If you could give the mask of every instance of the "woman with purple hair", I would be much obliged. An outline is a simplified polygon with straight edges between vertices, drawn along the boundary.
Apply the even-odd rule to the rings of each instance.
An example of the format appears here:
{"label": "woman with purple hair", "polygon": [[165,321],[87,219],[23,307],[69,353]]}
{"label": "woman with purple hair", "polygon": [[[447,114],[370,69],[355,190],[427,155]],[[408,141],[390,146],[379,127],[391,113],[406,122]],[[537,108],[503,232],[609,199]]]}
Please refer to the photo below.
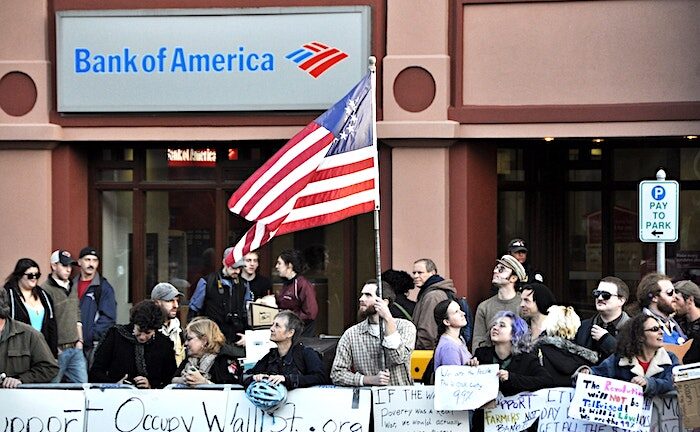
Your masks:
{"label": "woman with purple hair", "polygon": [[[499,370],[497,374],[500,382],[499,389],[504,396],[511,396],[521,392],[534,391],[552,386],[552,379],[548,372],[540,363],[536,356],[528,352],[530,341],[530,333],[526,322],[511,311],[500,311],[495,315],[490,324],[489,338],[492,345],[477,348],[472,359],[466,363],[471,366],[490,364],[499,364]],[[484,430],[484,419],[483,410],[479,409],[474,412],[471,430]],[[537,430],[536,424],[530,429]]]}
{"label": "woman with purple hair", "polygon": [[552,378],[535,355],[528,352],[530,340],[529,330],[526,322],[511,311],[500,311],[494,317],[490,324],[489,336],[492,346],[477,348],[472,359],[467,363],[472,366],[488,364],[497,364],[501,367],[497,374],[500,382],[499,390],[507,397],[525,391],[533,391],[552,386]]}

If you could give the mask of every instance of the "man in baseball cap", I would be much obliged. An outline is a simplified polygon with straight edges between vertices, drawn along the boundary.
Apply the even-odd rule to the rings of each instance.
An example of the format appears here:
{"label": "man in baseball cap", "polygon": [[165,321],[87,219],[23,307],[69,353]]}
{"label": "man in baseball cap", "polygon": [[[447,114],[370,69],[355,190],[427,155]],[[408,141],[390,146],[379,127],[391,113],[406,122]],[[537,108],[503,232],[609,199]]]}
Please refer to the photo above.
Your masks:
{"label": "man in baseball cap", "polygon": [[77,292],[70,277],[76,262],[68,250],[55,250],[50,257],[50,263],[52,272],[41,287],[51,296],[54,304],[54,315],[56,320],[59,370],[52,382],[59,383],[63,380],[73,383],[83,383],[88,382],[87,365],[83,351],[83,333]]}
{"label": "man in baseball cap", "polygon": [[246,305],[253,300],[251,293],[240,282],[239,277],[242,269],[245,265],[244,258],[234,262],[231,259],[233,248],[229,247],[224,251],[222,259],[222,269],[214,272],[200,279],[190,300],[188,319],[198,316],[206,316],[217,324],[226,338],[227,342],[236,348],[237,356],[245,357],[245,331],[248,327]]}
{"label": "man in baseball cap", "polygon": [[177,316],[179,308],[179,298],[184,295],[178,291],[173,285],[167,282],[161,282],[154,286],[151,293],[151,298],[162,310],[165,316],[165,320],[163,326],[158,330],[173,342],[176,361],[178,367],[185,357],[184,336],[179,319]]}
{"label": "man in baseball cap", "polygon": [[508,254],[514,257],[523,267],[528,277],[528,282],[537,282],[544,283],[544,276],[538,271],[534,270],[528,260],[528,249],[525,241],[521,238],[513,238],[508,244]]}
{"label": "man in baseball cap", "polygon": [[510,255],[503,255],[497,262],[492,275],[492,282],[494,286],[498,288],[497,294],[478,305],[474,320],[474,333],[472,341],[472,352],[478,347],[490,344],[490,339],[488,338],[489,324],[497,312],[504,310],[510,311],[517,315],[521,304],[521,298],[517,290],[520,284],[527,282],[527,276],[524,268],[516,258]]}

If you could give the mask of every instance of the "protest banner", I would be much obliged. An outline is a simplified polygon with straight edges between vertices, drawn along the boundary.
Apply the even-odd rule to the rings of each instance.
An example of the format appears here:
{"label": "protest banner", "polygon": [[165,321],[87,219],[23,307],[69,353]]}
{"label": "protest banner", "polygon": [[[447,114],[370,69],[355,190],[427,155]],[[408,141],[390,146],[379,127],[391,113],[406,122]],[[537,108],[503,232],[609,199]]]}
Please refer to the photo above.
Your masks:
{"label": "protest banner", "polygon": [[396,387],[372,387],[372,393],[374,428],[374,432],[429,432],[433,431],[448,432],[469,432],[468,411],[443,411],[434,409],[435,390],[433,386],[398,386]]}
{"label": "protest banner", "polygon": [[438,410],[474,410],[497,398],[499,383],[497,374],[500,365],[465,366],[451,365],[438,367],[435,373],[435,397],[434,408]]}
{"label": "protest banner", "polygon": [[38,390],[0,389],[0,429],[9,432],[20,432],[25,431],[80,432],[84,430],[84,415],[85,399],[82,391],[48,390]]}
{"label": "protest banner", "polygon": [[568,410],[569,417],[595,423],[604,424],[633,431],[649,431],[650,416],[644,413],[643,387],[627,382],[589,374],[579,374],[577,380],[574,396]]}
{"label": "protest banner", "polygon": [[520,393],[516,395],[507,397],[500,396],[496,401],[496,407],[492,409],[484,409],[484,422],[485,432],[514,432],[523,430],[532,425],[539,415],[541,406],[543,405],[542,396],[536,393]]}

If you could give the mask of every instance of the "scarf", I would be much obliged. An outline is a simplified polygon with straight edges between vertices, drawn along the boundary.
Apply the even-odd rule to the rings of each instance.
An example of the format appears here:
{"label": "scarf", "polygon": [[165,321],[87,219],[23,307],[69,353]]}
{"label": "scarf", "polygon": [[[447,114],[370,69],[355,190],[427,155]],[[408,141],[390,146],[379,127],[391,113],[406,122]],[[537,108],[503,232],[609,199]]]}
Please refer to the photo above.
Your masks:
{"label": "scarf", "polygon": [[193,357],[189,357],[187,361],[187,365],[182,369],[181,376],[184,383],[184,378],[189,369],[193,367],[196,368],[207,381],[211,381],[210,371],[217,356],[216,354],[212,353],[208,353],[199,358]]}
{"label": "scarf", "polygon": [[135,356],[135,363],[138,376],[148,377],[144,351],[145,345],[151,344],[155,338],[150,339],[144,343],[139,342],[133,334],[133,324],[128,325],[119,325],[115,326],[120,335],[134,346]]}

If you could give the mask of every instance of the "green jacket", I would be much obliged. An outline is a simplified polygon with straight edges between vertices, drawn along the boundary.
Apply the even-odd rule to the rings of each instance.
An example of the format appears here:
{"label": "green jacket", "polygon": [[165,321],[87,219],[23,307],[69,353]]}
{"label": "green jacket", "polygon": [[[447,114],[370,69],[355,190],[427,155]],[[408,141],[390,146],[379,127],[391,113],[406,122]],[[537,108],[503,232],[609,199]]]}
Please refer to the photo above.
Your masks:
{"label": "green jacket", "polygon": [[58,373],[58,365],[42,335],[30,326],[21,322],[6,317],[4,327],[0,335],[0,373],[4,373],[9,377],[17,378],[23,383],[49,383]]}

